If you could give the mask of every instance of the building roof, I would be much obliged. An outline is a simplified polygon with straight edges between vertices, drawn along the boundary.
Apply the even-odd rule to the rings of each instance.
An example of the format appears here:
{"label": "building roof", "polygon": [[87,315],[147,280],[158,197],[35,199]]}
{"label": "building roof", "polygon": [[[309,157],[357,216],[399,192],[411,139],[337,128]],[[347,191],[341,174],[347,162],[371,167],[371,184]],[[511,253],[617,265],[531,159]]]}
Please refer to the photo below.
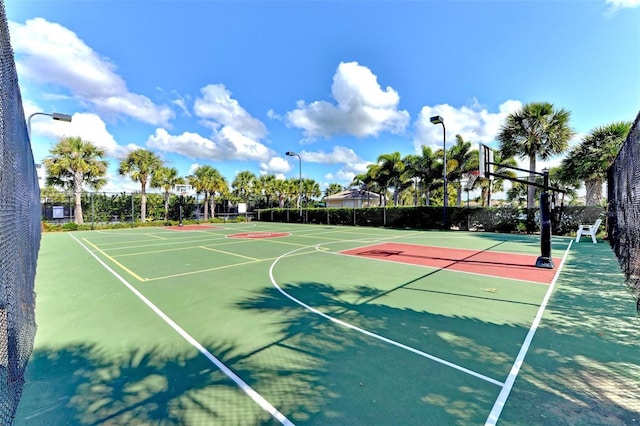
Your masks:
{"label": "building roof", "polygon": [[340,200],[361,199],[365,199],[378,198],[379,194],[368,191],[357,189],[349,189],[339,193],[328,196],[326,200]]}

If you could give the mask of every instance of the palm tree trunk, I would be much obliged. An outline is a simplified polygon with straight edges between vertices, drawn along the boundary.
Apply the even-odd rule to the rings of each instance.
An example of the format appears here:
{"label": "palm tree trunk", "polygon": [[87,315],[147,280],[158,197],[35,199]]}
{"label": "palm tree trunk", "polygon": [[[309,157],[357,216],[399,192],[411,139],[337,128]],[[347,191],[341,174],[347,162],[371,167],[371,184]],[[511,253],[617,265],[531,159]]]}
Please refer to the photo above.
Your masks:
{"label": "palm tree trunk", "polygon": [[169,202],[169,192],[167,191],[165,191],[164,196],[164,201],[165,213],[164,218],[165,222],[166,222],[168,218]]}
{"label": "palm tree trunk", "polygon": [[208,220],[208,214],[209,196],[207,192],[205,192],[203,203],[203,214],[204,212],[203,220],[206,221]]}
{"label": "palm tree trunk", "polygon": [[82,188],[82,175],[76,173],[74,176],[74,206],[75,204],[74,213],[74,222],[77,224],[83,224],[83,216],[81,200]]}
{"label": "palm tree trunk", "polygon": [[[532,185],[528,185],[527,190],[527,208],[531,209],[535,207],[535,193],[536,187]],[[529,157],[529,167],[530,173],[528,177],[528,182],[535,183],[536,158],[535,154]]]}
{"label": "palm tree trunk", "polygon": [[585,198],[585,205],[587,206],[602,205],[602,186],[603,182],[600,180],[590,180],[585,182],[585,187],[586,191]]}
{"label": "palm tree trunk", "polygon": [[211,212],[211,218],[214,219],[215,215],[215,193],[211,193],[209,199],[209,205]]}
{"label": "palm tree trunk", "polygon": [[141,192],[141,221],[144,222],[146,221],[146,193],[145,188],[143,185]]}

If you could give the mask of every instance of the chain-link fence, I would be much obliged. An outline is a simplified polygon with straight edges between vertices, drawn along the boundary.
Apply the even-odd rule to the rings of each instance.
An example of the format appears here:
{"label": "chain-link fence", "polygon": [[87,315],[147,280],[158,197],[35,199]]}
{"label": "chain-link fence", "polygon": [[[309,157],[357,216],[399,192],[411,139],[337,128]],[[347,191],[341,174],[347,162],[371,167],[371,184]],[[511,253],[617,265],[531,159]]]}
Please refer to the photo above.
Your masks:
{"label": "chain-link fence", "polygon": [[639,113],[626,140],[613,164],[608,171],[608,197],[609,201],[608,216],[608,232],[611,246],[615,252],[628,283],[630,289],[637,299],[637,307],[640,311],[640,113]]}
{"label": "chain-link fence", "polygon": [[22,393],[25,369],[32,351],[35,332],[35,304],[34,283],[37,257],[40,241],[40,218],[38,181],[28,136],[6,16],[4,2],[0,6],[0,81],[1,89],[0,100],[0,313],[0,424],[6,425],[12,423]]}
{"label": "chain-link fence", "polygon": [[[83,192],[81,196],[81,210],[83,227],[75,226],[76,216],[75,200],[73,193],[51,193],[41,199],[41,215],[46,231],[60,225],[68,229],[91,229],[98,225],[128,224],[132,225],[141,220],[140,216],[142,197],[140,193],[112,192]],[[201,221],[205,219],[205,202],[203,196],[193,195],[181,195],[152,192],[146,194],[146,214],[145,221],[154,223],[188,221]],[[223,199],[214,205],[214,218],[234,219],[238,217],[248,218],[253,217],[253,212],[239,212],[238,205]],[[211,210],[209,205],[207,219],[211,219]]]}

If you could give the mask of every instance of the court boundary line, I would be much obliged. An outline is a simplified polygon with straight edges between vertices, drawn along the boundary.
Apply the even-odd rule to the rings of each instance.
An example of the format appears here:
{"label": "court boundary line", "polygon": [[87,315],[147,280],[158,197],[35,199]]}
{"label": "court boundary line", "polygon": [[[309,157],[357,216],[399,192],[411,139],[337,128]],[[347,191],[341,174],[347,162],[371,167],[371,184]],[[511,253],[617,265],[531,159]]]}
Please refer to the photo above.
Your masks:
{"label": "court boundary line", "polygon": [[[332,322],[360,333],[413,353],[428,359],[472,376],[500,387],[504,387],[504,383],[497,380],[430,354],[365,329],[356,326],[336,318],[317,309],[296,298],[285,291],[280,287],[274,277],[273,272],[274,267],[281,259],[289,256],[302,249],[300,248],[291,251],[280,256],[274,260],[269,269],[269,276],[273,286],[282,294],[293,302],[314,313]],[[318,247],[324,244],[318,244],[307,247],[314,247],[319,251]]]}
{"label": "court boundary line", "polygon": [[243,391],[248,396],[265,411],[269,413],[272,417],[284,425],[291,426],[295,425],[289,419],[272,405],[263,397],[216,357],[194,338],[189,334],[152,302],[108,265],[71,233],[68,234],[85,250],[93,257],[109,272],[163,320],[175,331],[217,367]]}
{"label": "court boundary line", "polygon": [[558,278],[563,268],[569,252],[572,246],[573,240],[570,240],[557,271],[545,295],[527,335],[505,381],[501,391],[495,401],[491,411],[485,423],[485,426],[495,426],[498,421],[504,407],[526,356],[534,336],[541,321],[548,302],[554,290]]}

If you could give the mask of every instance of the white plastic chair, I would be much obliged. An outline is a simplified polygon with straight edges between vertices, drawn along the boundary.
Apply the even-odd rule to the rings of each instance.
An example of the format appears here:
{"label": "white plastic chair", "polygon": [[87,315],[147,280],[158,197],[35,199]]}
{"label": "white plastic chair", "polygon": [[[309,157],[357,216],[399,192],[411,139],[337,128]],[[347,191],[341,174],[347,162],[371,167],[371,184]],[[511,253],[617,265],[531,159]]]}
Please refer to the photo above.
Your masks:
{"label": "white plastic chair", "polygon": [[578,229],[576,237],[576,242],[579,242],[582,235],[586,235],[591,237],[593,243],[596,244],[597,242],[596,235],[600,226],[602,219],[597,219],[595,223],[591,225],[585,224],[580,224]]}

